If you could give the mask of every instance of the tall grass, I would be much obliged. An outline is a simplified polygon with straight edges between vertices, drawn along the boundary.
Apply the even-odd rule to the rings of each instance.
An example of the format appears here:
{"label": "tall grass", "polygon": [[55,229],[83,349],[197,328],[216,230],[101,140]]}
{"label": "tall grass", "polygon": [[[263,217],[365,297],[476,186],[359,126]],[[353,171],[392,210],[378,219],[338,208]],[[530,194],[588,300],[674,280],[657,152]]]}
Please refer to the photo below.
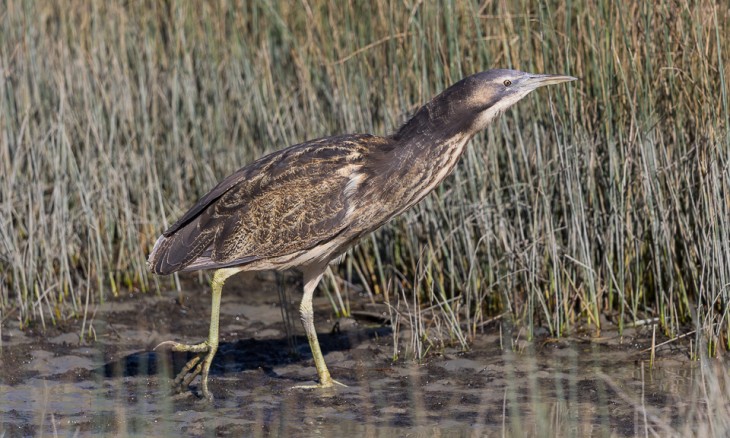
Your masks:
{"label": "tall grass", "polygon": [[668,337],[693,324],[712,352],[730,345],[730,144],[726,53],[730,39],[729,12],[711,0],[642,2],[624,1],[477,2],[471,1],[407,2],[154,2],[148,5],[96,1],[34,2],[7,0],[0,12],[0,307],[3,319],[47,324],[81,316],[95,304],[122,290],[172,287],[172,280],[152,278],[145,270],[145,257],[161,230],[225,175],[266,152],[315,137],[346,132],[390,133],[425,101],[466,74],[497,67],[577,75],[581,82],[536,92],[475,139],[454,176],[422,203],[364,241],[337,270],[379,294],[385,291],[435,309],[421,324],[444,325],[453,342],[467,343],[490,316],[508,312],[531,330],[540,325],[556,336],[586,323],[598,333],[608,322],[620,326],[655,317]]}

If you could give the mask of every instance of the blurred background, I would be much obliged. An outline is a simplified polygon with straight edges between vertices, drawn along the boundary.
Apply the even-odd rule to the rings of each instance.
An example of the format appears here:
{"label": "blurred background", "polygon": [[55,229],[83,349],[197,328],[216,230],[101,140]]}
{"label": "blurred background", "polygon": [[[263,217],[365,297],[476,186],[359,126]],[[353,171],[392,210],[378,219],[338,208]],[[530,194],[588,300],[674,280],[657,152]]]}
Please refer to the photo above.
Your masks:
{"label": "blurred background", "polygon": [[[409,300],[433,329],[422,332],[429,340],[467,346],[488,319],[508,315],[532,337],[536,330],[558,337],[579,327],[597,335],[604,329],[651,322],[668,338],[691,332],[694,354],[716,355],[730,344],[730,138],[728,134],[728,8],[713,1],[446,1],[238,1],[188,2],[24,1],[6,0],[0,9],[0,314],[3,324],[22,328],[78,321],[111,296],[178,288],[177,277],[155,278],[146,271],[145,258],[160,233],[220,179],[262,154],[313,138],[342,133],[390,134],[428,99],[466,75],[495,67],[574,75],[581,81],[535,92],[474,139],[454,175],[429,198],[362,242],[324,283],[328,290],[340,280],[392,301]],[[412,355],[423,355],[429,343],[414,345]],[[204,273],[184,278],[205,281]]]}

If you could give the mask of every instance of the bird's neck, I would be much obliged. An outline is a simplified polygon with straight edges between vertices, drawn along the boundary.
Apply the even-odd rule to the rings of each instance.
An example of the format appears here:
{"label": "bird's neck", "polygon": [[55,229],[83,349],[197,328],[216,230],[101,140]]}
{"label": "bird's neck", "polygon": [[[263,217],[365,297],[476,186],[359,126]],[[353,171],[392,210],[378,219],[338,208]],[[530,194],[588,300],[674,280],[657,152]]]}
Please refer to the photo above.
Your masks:
{"label": "bird's neck", "polygon": [[[428,183],[429,191],[437,186],[452,172],[473,134],[468,131],[455,131],[446,136],[441,133],[434,133],[424,132],[405,141],[401,140],[396,145],[394,152],[401,157],[400,161],[406,168],[401,170],[414,175],[420,175]],[[417,179],[408,178],[409,182]]]}
{"label": "bird's neck", "polygon": [[391,149],[381,157],[378,179],[382,181],[378,186],[382,190],[388,191],[392,196],[387,197],[398,201],[389,208],[400,213],[421,200],[444,180],[454,169],[473,134],[468,130],[439,129],[423,124],[405,126],[395,135],[391,137]]}
{"label": "bird's neck", "polygon": [[475,114],[464,113],[458,108],[454,108],[449,105],[439,102],[437,98],[419,109],[391,138],[402,147],[418,146],[432,146],[441,144],[450,143],[452,139],[466,135],[470,137],[474,135]]}
{"label": "bird's neck", "polygon": [[423,198],[437,186],[453,171],[469,140],[474,136],[477,120],[475,115],[463,111],[462,107],[449,105],[439,101],[438,97],[418,110],[416,114],[395,133],[388,137],[387,145],[376,153],[372,168],[373,187],[380,193],[387,192],[388,205],[383,208],[384,212],[399,214]]}
{"label": "bird's neck", "polygon": [[414,172],[431,175],[435,173],[440,175],[440,169],[447,169],[447,173],[438,179],[437,184],[451,172],[456,162],[463,152],[466,144],[475,134],[475,128],[476,117],[470,114],[458,113],[445,105],[433,101],[423,107],[391,137],[393,144],[393,155],[399,159],[394,160]]}

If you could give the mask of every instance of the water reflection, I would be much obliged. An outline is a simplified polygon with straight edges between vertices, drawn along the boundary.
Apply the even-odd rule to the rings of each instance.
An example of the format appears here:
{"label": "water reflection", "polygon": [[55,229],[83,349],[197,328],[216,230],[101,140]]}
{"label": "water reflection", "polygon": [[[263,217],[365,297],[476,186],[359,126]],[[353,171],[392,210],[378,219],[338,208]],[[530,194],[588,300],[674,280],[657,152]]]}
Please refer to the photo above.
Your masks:
{"label": "water reflection", "polygon": [[[584,436],[591,435],[626,436],[656,434],[663,436],[705,431],[714,435],[728,431],[727,371],[720,359],[692,362],[676,352],[660,352],[653,370],[648,365],[641,346],[618,339],[607,342],[568,340],[532,343],[520,351],[499,348],[504,344],[497,329],[480,337],[470,352],[447,351],[419,365],[405,361],[393,364],[389,327],[354,327],[346,332],[321,336],[333,375],[350,387],[323,391],[289,389],[294,385],[309,381],[315,375],[305,342],[300,339],[301,357],[291,356],[278,309],[266,300],[252,303],[250,296],[229,295],[224,303],[224,340],[214,363],[210,385],[217,398],[211,405],[189,392],[171,396],[171,379],[187,359],[183,354],[149,351],[149,346],[173,333],[205,333],[205,305],[184,311],[200,314],[187,329],[174,326],[177,319],[168,297],[144,297],[135,303],[111,303],[94,323],[99,340],[81,348],[65,333],[45,338],[4,328],[0,388],[0,435],[79,434],[199,435],[292,436],[434,436],[533,435]],[[169,328],[160,327],[168,318]]]}

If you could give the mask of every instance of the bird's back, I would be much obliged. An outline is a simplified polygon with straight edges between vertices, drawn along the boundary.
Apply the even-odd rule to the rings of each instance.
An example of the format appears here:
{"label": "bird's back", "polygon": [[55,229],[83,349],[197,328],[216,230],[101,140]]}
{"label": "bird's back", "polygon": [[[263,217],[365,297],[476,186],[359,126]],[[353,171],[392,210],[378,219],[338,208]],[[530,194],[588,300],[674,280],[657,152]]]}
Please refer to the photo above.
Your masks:
{"label": "bird's back", "polygon": [[[212,190],[205,195],[158,239],[148,261],[151,270],[160,275],[186,270],[211,269],[248,264],[257,265],[267,268],[278,267],[266,261],[286,262],[288,256],[300,255],[327,242],[332,242],[352,224],[358,186],[364,182],[362,174],[363,165],[373,153],[389,147],[390,139],[369,135],[346,135],[309,141],[275,152],[249,164],[223,180]],[[328,250],[324,249],[322,254],[314,254],[326,259]]]}

